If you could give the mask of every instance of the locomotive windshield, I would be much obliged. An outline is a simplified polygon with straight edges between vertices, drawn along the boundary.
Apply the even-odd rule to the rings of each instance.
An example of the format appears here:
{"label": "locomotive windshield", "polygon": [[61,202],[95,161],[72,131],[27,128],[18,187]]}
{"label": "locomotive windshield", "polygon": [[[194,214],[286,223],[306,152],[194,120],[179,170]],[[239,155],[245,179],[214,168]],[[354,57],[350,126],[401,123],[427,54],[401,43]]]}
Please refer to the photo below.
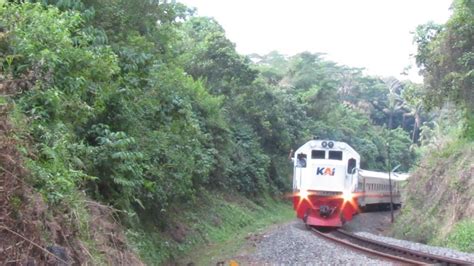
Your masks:
{"label": "locomotive windshield", "polygon": [[343,154],[343,152],[341,151],[329,151],[329,159],[332,160],[342,160]]}
{"label": "locomotive windshield", "polygon": [[312,150],[311,158],[314,159],[325,159],[325,151],[323,150]]}

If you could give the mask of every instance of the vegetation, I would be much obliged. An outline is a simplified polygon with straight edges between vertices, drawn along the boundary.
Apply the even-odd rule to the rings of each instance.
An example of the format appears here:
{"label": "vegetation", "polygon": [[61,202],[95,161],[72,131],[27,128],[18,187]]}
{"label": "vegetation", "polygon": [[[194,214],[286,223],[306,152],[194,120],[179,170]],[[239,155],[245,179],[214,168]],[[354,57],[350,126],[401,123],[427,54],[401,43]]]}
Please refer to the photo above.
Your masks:
{"label": "vegetation", "polygon": [[424,157],[410,178],[407,188],[405,207],[394,228],[394,235],[400,237],[422,242],[446,246],[473,253],[474,233],[473,219],[474,215],[474,185],[472,175],[474,152],[473,139],[474,120],[472,115],[474,106],[473,98],[474,38],[474,6],[472,1],[459,0],[453,2],[453,14],[445,25],[430,24],[419,26],[415,39],[418,45],[417,61],[422,68],[425,84],[420,95],[426,109],[437,109],[435,119],[423,125],[420,138],[422,146],[419,151]]}
{"label": "vegetation", "polygon": [[233,256],[236,251],[245,243],[245,239],[249,234],[267,227],[273,224],[286,222],[294,218],[294,214],[288,203],[273,200],[269,198],[261,198],[258,203],[236,195],[211,194],[204,192],[200,197],[199,201],[194,204],[180,207],[169,214],[166,233],[156,230],[156,224],[148,224],[143,227],[128,231],[128,237],[133,245],[144,260],[153,264],[159,262],[176,261],[180,264],[194,263],[198,265],[205,265],[214,264],[219,261],[223,261]]}
{"label": "vegetation", "polygon": [[[288,152],[313,137],[346,141],[361,153],[363,168],[386,170],[389,143],[391,166],[400,164],[402,170],[408,170],[416,157],[410,146],[420,142],[420,126],[432,118],[422,107],[419,85],[394,79],[365,76],[361,70],[339,65],[319,55],[306,52],[288,57],[275,52],[247,57],[238,54],[233,43],[226,38],[224,29],[213,19],[194,16],[193,10],[175,1],[75,0],[39,0],[35,1],[7,1],[0,5],[0,81],[7,98],[0,104],[12,106],[10,116],[17,129],[15,133],[29,174],[26,179],[43,197],[50,208],[60,210],[82,205],[87,197],[115,208],[121,223],[128,228],[128,236],[145,261],[163,262],[175,255],[176,250],[189,249],[187,245],[166,242],[183,208],[187,217],[193,217],[193,210],[186,208],[215,200],[210,195],[231,194],[238,199],[246,197],[259,204],[247,203],[264,213],[268,197],[278,197],[289,190],[290,168],[287,161]],[[428,76],[433,68],[445,69],[444,60],[432,61],[436,53],[442,53],[437,44],[454,40],[463,49],[470,47],[462,41],[469,29],[457,27],[463,20],[463,16],[454,18],[443,32],[440,27],[434,35],[431,28],[419,28],[420,51],[418,59]],[[221,211],[224,218],[239,213],[243,214],[218,230],[206,223],[198,223],[194,231],[210,233],[198,239],[225,241],[228,230],[244,227],[253,222],[256,212],[223,202],[221,207],[212,204],[211,210]],[[464,61],[450,65],[456,72],[448,82],[456,91],[453,101],[469,100],[469,82],[472,78],[472,51],[461,52]],[[471,136],[469,101],[464,103],[465,137]],[[434,80],[426,89],[425,102],[439,90]],[[460,4],[460,9],[465,13],[471,9]],[[458,49],[450,57],[457,58]]]}
{"label": "vegetation", "polygon": [[449,20],[445,25],[436,25],[431,23],[419,26],[417,29],[415,40],[418,45],[418,52],[416,57],[418,65],[422,68],[421,72],[425,79],[424,96],[425,106],[429,108],[438,107],[442,107],[447,101],[456,104],[463,111],[464,127],[465,127],[463,136],[472,140],[474,139],[474,94],[473,90],[474,78],[474,5],[472,1],[468,0],[457,0],[453,2],[453,14]]}

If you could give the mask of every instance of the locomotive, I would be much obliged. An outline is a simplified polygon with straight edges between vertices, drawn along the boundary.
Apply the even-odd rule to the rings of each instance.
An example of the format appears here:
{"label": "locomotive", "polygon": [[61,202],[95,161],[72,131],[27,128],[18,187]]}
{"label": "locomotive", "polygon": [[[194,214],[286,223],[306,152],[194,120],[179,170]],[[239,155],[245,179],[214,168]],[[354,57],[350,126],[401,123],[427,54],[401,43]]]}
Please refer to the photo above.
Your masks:
{"label": "locomotive", "polygon": [[406,174],[391,173],[392,203],[390,199],[390,193],[389,174],[360,169],[360,156],[348,143],[328,140],[311,140],[300,147],[294,152],[293,163],[293,204],[297,217],[303,220],[307,226],[328,227],[340,227],[363,209],[371,207],[389,206],[393,203],[394,208],[401,206],[400,183],[408,177]]}

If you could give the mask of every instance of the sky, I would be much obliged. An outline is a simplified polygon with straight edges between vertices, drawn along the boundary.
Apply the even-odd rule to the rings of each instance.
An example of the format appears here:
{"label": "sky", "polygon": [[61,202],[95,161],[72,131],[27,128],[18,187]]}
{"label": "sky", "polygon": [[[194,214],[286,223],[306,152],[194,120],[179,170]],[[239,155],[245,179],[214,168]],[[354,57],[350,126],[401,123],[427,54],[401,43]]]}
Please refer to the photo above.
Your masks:
{"label": "sky", "polygon": [[[431,21],[438,23],[445,23],[451,14],[450,7],[452,0],[294,0],[290,1],[276,0],[177,0],[189,6],[197,8],[197,15],[215,18],[224,28],[229,39],[236,44],[237,51],[242,54],[258,53],[263,54],[276,50],[285,55],[292,55],[305,51],[325,53],[325,58],[347,66],[365,68],[368,75],[389,76],[421,82],[412,56],[416,51],[411,32],[415,30],[416,26]],[[401,72],[409,65],[413,66],[408,76],[402,76]]]}

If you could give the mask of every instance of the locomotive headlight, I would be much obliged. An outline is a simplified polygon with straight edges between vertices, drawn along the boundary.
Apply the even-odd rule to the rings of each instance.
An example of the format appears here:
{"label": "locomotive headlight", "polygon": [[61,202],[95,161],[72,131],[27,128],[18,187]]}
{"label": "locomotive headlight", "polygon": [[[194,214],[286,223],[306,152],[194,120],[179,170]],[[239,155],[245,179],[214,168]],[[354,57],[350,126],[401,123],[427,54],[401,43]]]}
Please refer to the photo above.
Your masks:
{"label": "locomotive headlight", "polygon": [[308,191],[306,190],[300,190],[299,195],[301,199],[307,199],[309,195]]}
{"label": "locomotive headlight", "polygon": [[348,202],[353,200],[353,196],[351,192],[349,191],[343,191],[342,198],[343,196],[344,202]]}

